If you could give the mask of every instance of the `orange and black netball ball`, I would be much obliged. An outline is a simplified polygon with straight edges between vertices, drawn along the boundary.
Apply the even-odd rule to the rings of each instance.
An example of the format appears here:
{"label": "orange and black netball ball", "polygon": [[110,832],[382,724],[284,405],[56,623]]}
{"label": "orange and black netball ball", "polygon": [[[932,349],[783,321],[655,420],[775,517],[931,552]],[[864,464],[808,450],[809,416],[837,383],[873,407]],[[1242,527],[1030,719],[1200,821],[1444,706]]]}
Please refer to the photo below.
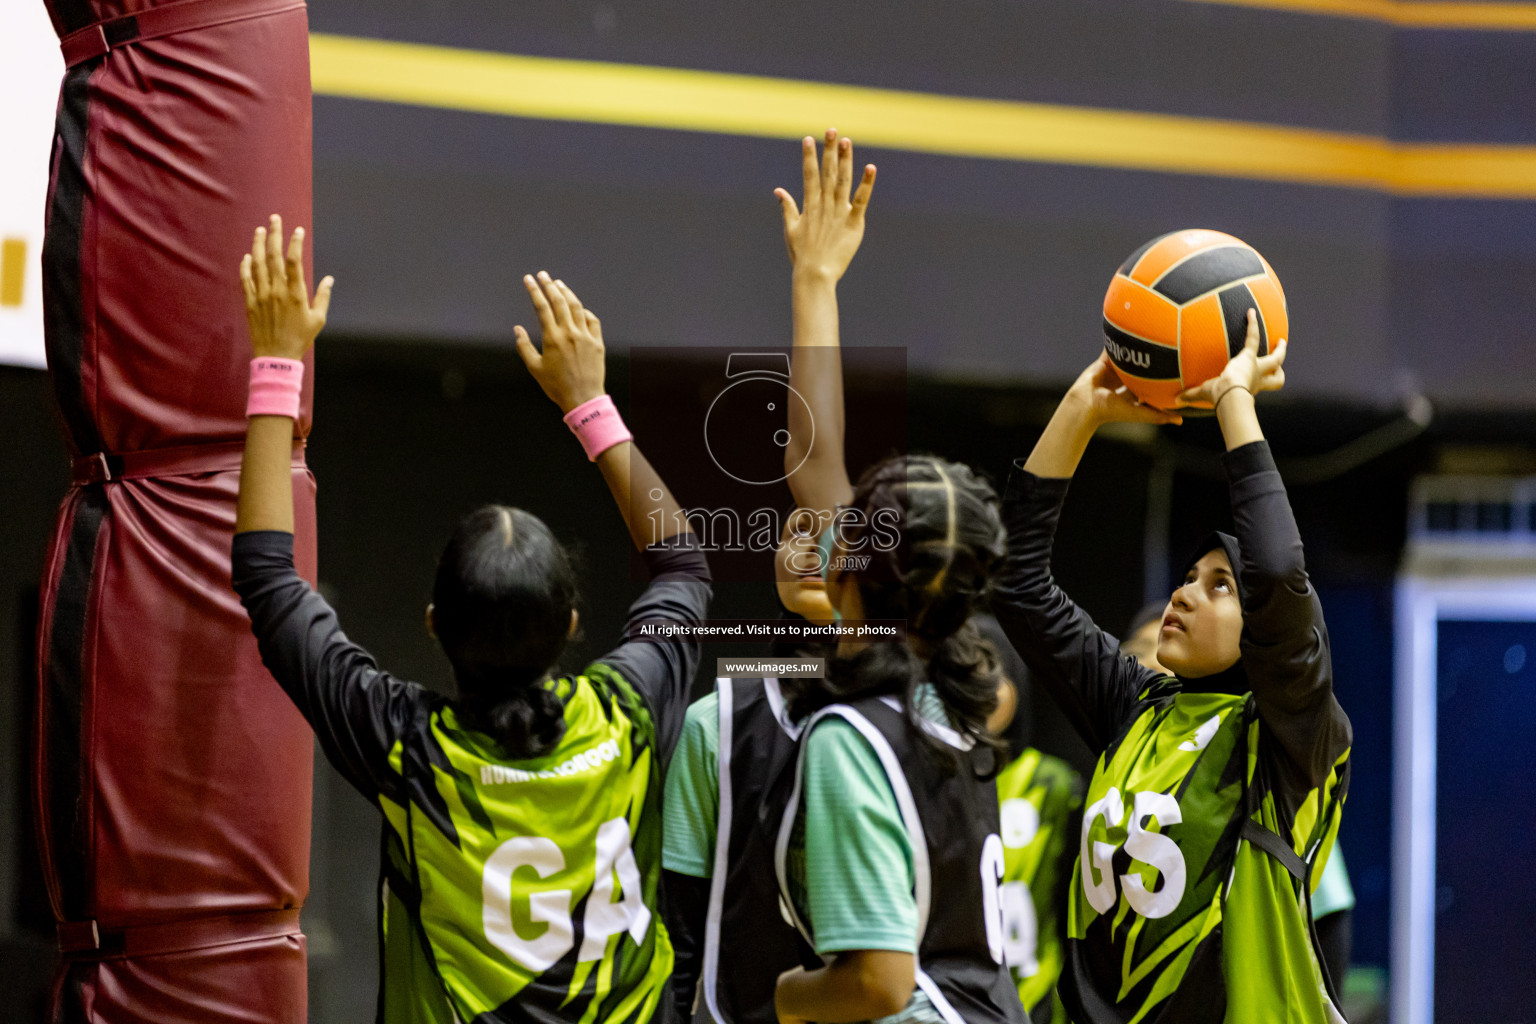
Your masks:
{"label": "orange and black netball ball", "polygon": [[1242,349],[1246,336],[1246,311],[1257,309],[1260,356],[1288,335],[1288,311],[1282,288],[1272,268],[1255,249],[1231,235],[1208,229],[1187,229],[1160,236],[1138,248],[1118,269],[1106,293],[1103,311],[1106,351],[1123,382],[1142,402],[1163,409],[1173,408],[1177,394],[1219,375],[1229,359]]}

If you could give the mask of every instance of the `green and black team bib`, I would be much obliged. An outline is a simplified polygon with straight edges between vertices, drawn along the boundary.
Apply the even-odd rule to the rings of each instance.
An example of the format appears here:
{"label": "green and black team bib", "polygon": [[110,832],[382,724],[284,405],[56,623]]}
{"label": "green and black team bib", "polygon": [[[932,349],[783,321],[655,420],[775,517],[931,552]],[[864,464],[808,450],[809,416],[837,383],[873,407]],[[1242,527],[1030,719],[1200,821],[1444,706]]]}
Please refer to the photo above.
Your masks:
{"label": "green and black team bib", "polygon": [[1087,791],[1068,907],[1068,951],[1059,991],[1073,1020],[1086,1024],[1340,1021],[1317,964],[1307,908],[1309,884],[1333,847],[1347,777],[1345,753],[1324,785],[1310,793],[1293,813],[1281,814],[1257,757],[1263,729],[1250,696],[1182,693],[1172,680],[1154,685],[1144,696],[1148,706],[1102,756]]}
{"label": "green and black team bib", "polygon": [[1064,923],[1059,907],[1061,891],[1071,873],[1070,849],[1075,853],[1077,816],[1082,806],[1082,780],[1065,762],[1029,747],[996,777],[1005,868],[1000,894],[1004,924],[1003,946],[1005,961],[1018,988],[1021,1001],[1033,1020],[1065,1024],[1065,1009],[1054,995],[1063,960],[1062,930]]}
{"label": "green and black team bib", "polygon": [[384,978],[379,1017],[390,1024],[535,1021],[580,1024],[642,1024],[653,1016],[673,965],[672,947],[660,918],[657,896],[661,847],[660,782],[654,725],[642,699],[617,672],[596,663],[583,675],[550,683],[565,706],[566,733],[556,750],[542,758],[509,762],[486,735],[464,729],[446,704],[430,713],[427,728],[408,735],[391,751],[391,765],[404,779],[408,802],[380,799],[387,823],[382,894]]}
{"label": "green and black team bib", "polygon": [[[956,764],[947,764],[921,748],[901,703],[889,696],[865,696],[846,703],[826,706],[807,719],[802,736],[809,737],[818,719],[836,715],[854,727],[875,752],[895,797],[911,847],[917,922],[914,981],[946,1024],[1025,1024],[1023,1010],[1004,964],[1000,890],[1005,858],[998,832],[999,812],[995,783],[988,776],[993,756],[948,727],[927,722],[923,729],[955,750]],[[809,950],[815,950],[814,924],[795,903],[789,864],[791,840],[800,810],[806,745],[803,739],[788,790],[777,786],[767,794],[768,820],[780,821],[774,851],[774,869],[781,899]]]}

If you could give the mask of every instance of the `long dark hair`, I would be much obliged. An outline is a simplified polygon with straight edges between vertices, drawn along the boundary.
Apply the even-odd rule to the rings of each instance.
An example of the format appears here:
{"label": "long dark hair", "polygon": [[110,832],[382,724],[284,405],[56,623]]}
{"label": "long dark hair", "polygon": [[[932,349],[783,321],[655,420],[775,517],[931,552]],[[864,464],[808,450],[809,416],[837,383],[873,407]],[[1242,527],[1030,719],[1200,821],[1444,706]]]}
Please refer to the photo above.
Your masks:
{"label": "long dark hair", "polygon": [[989,597],[993,577],[1004,557],[1006,536],[993,486],[967,466],[930,456],[897,456],[873,465],[859,480],[850,504],[852,524],[839,527],[843,548],[870,557],[867,565],[849,574],[858,585],[866,619],[904,619],[915,644],[899,641],[871,643],[852,656],[829,660],[827,677],[796,701],[795,714],[807,714],[830,703],[871,695],[903,696],[909,726],[927,749],[957,763],[953,751],[922,729],[916,698],[919,685],[932,682],[956,729],[974,743],[997,749],[997,742],[986,729],[987,717],[996,709],[1000,667],[998,655],[969,620]]}
{"label": "long dark hair", "polygon": [[453,668],[460,693],[454,706],[465,726],[492,736],[515,760],[545,755],[557,745],[565,730],[561,700],[541,683],[566,646],[577,595],[576,578],[569,554],[538,517],[516,508],[488,504],[461,518],[439,561],[432,594],[434,629]]}

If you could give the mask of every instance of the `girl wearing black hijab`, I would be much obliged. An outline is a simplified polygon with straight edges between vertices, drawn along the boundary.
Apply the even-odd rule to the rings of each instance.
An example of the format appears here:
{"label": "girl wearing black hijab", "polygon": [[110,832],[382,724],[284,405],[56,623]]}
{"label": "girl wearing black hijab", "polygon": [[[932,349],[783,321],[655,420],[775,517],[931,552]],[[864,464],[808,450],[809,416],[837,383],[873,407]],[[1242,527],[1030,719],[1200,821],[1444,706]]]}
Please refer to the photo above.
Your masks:
{"label": "girl wearing black hijab", "polygon": [[1308,579],[1296,524],[1255,411],[1254,394],[1283,386],[1285,342],[1261,356],[1257,320],[1250,310],[1247,341],[1218,377],[1180,397],[1213,403],[1222,430],[1236,536],[1214,533],[1195,551],[1163,614],[1156,656],[1168,675],[1142,667],[1058,588],[1049,571],[1053,536],[1071,476],[1097,426],[1114,421],[1176,423],[1180,416],[1137,404],[1102,356],[1075,381],[1027,461],[1015,467],[1003,502],[1010,549],[994,611],[1037,682],[1048,688],[1100,759],[1088,790],[1068,905],[1067,954],[1058,992],[1078,1024],[1342,1021],[1310,928],[1309,895],[1332,849],[1347,786],[1351,725],[1333,695],[1329,642],[1318,598]]}

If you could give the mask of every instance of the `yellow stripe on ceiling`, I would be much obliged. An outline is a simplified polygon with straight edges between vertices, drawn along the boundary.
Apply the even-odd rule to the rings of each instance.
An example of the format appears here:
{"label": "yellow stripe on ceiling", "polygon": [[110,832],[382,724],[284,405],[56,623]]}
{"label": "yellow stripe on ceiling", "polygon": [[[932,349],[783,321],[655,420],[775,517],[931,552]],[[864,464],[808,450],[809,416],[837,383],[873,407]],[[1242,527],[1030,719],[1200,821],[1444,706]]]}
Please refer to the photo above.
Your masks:
{"label": "yellow stripe on ceiling", "polygon": [[1453,2],[1399,2],[1395,0],[1193,0],[1202,3],[1293,11],[1305,14],[1379,21],[1399,27],[1428,29],[1504,31],[1536,31],[1536,3]]}
{"label": "yellow stripe on ceiling", "polygon": [[1043,162],[1373,189],[1399,194],[1536,199],[1536,147],[1396,144],[1378,137],[1236,121],[953,96],[706,71],[525,56],[319,34],[311,35],[312,82],[316,94],[521,117],[791,139],[830,125],[865,145],[954,156]]}

